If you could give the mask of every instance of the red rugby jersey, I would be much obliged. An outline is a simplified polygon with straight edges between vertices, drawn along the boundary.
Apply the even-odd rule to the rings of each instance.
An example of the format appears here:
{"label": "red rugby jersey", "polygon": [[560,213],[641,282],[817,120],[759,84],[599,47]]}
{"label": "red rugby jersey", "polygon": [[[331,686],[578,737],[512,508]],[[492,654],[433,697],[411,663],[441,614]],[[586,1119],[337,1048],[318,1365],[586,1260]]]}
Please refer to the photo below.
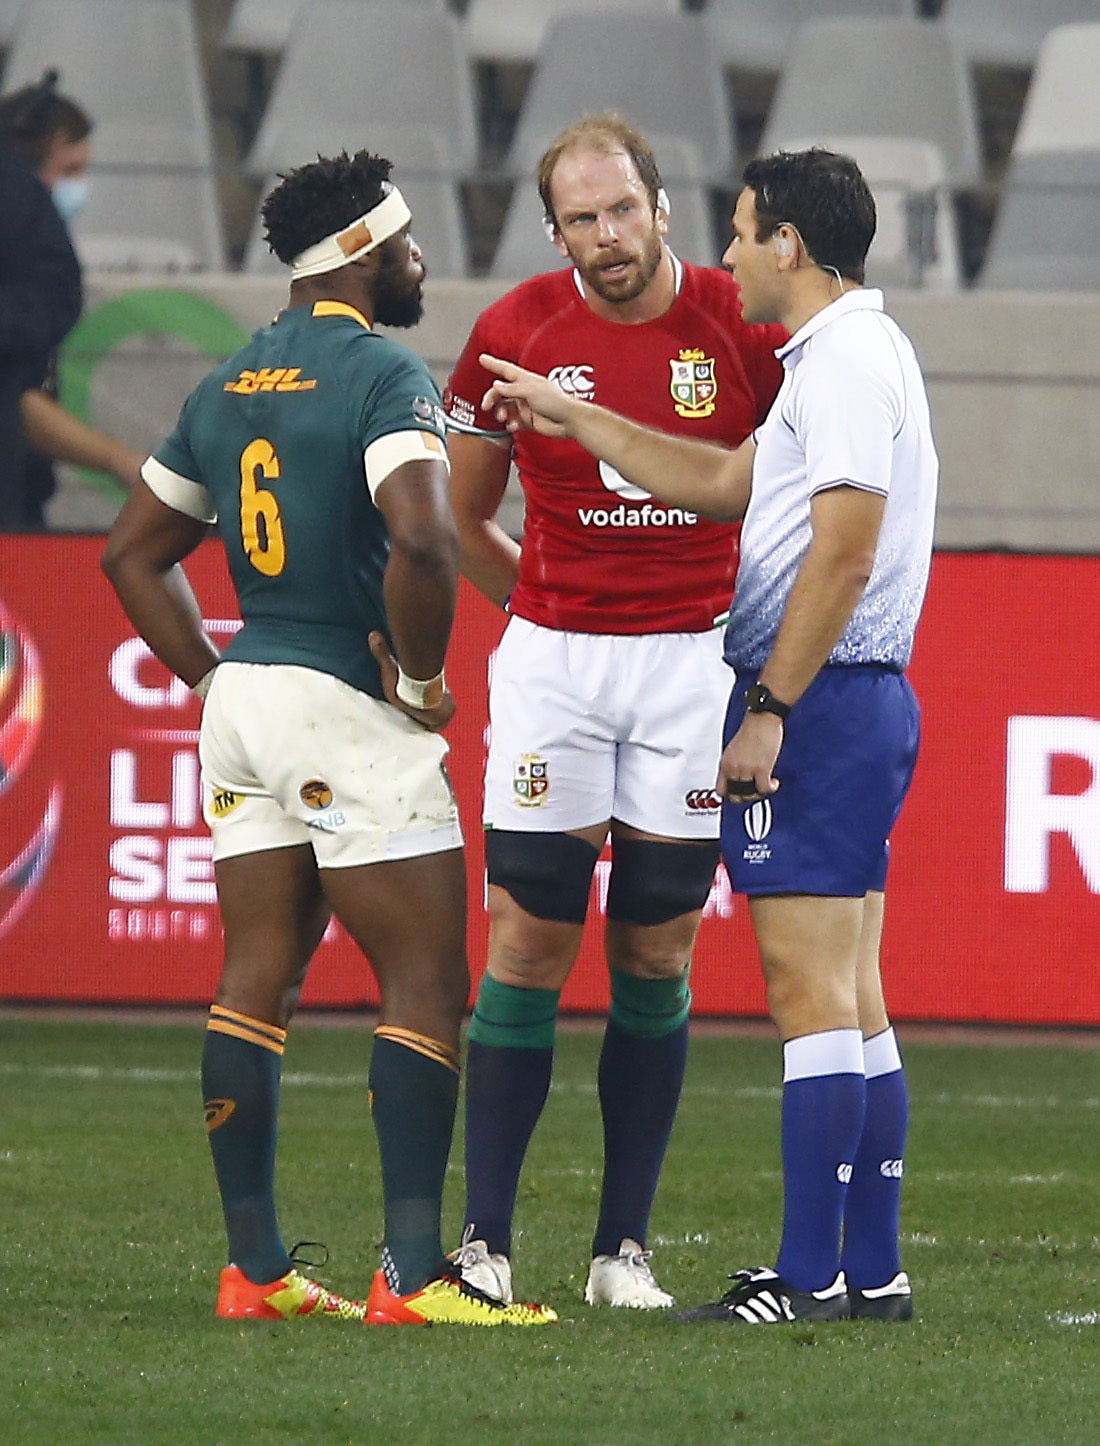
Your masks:
{"label": "red rugby jersey", "polygon": [[[479,405],[492,379],[477,362],[484,351],[552,376],[565,390],[661,430],[736,446],[763,420],[780,385],[782,369],[773,352],[787,339],[781,327],[746,325],[741,318],[738,288],[726,271],[684,264],[677,298],[664,316],[630,326],[602,319],[589,308],[572,268],[537,276],[517,286],[478,317],[443,397],[449,423],[458,430],[500,436],[499,423]],[[706,630],[728,611],[736,573],[739,524],[717,524],[656,501],[569,439],[550,439],[525,430],[514,437],[514,458],[525,495],[526,513],[518,583],[511,596],[510,611],[538,624],[560,630],[616,634]]]}

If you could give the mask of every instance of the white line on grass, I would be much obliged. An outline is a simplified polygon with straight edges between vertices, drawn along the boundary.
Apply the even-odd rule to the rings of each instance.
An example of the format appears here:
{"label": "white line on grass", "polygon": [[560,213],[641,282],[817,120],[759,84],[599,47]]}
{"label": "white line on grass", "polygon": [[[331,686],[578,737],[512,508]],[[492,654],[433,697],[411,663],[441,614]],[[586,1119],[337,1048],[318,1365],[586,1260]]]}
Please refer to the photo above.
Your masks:
{"label": "white line on grass", "polygon": [[[0,1077],[25,1077],[141,1083],[193,1083],[198,1077],[198,1069],[167,1069],[86,1065],[48,1065],[24,1064],[0,1061]],[[958,1095],[943,1092],[933,1095],[919,1095],[921,1107],[938,1106],[982,1108],[993,1110],[1024,1109],[1059,1111],[1070,1109],[1100,1110],[1100,1096],[1075,1099],[1057,1096]],[[338,1089],[367,1087],[368,1073],[328,1074],[291,1070],[282,1075],[283,1086]],[[746,1086],[730,1089],[719,1086],[689,1084],[684,1086],[683,1095],[705,1098],[778,1101],[783,1093],[779,1086]],[[596,1096],[596,1083],[568,1084],[555,1083],[551,1093]]]}

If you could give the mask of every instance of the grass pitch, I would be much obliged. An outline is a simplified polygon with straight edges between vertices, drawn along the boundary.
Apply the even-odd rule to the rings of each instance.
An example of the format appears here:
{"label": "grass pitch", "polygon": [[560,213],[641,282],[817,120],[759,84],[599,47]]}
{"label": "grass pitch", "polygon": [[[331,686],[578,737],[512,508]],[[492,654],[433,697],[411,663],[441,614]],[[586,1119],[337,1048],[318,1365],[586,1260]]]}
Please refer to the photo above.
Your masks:
{"label": "grass pitch", "polygon": [[[903,1228],[919,1319],[907,1326],[868,1322],[771,1328],[673,1327],[660,1315],[588,1309],[581,1301],[598,1192],[597,1032],[561,1032],[553,1094],[533,1144],[521,1190],[514,1268],[518,1293],[554,1304],[564,1323],[538,1331],[372,1330],[322,1321],[232,1324],[212,1318],[223,1231],[198,1108],[201,1024],[72,1023],[0,1016],[2,1242],[0,1316],[0,1435],[5,1441],[186,1443],[295,1442],[576,1446],[790,1442],[1082,1443],[1100,1438],[1100,1048],[947,1045],[903,1040],[914,1107]],[[693,1042],[685,1094],[650,1232],[659,1280],[685,1304],[716,1297],[728,1271],[773,1260],[780,1212],[778,1048],[767,1039],[700,1035]],[[370,1027],[326,1028],[304,1019],[292,1029],[285,1062],[279,1191],[285,1237],[323,1239],[332,1253],[324,1277],[342,1293],[364,1293],[376,1262],[381,1215],[365,1087]],[[457,1141],[446,1207],[451,1242],[457,1241],[463,1206]]]}

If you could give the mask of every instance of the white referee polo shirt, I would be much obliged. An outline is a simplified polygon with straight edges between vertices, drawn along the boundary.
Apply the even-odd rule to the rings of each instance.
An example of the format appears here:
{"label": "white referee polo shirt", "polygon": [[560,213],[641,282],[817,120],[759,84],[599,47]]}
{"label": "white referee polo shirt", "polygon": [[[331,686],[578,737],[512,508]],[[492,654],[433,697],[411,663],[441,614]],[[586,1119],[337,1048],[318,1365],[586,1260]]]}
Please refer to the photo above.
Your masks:
{"label": "white referee polo shirt", "polygon": [[736,669],[759,670],[769,657],[794,578],[811,541],[810,503],[814,493],[842,484],[881,493],[886,502],[872,576],[829,661],[836,664],[877,663],[902,669],[908,662],[927,583],[932,548],[938,467],[923,376],[910,341],[884,310],[881,290],[851,290],[816,314],[777,353],[786,371],[781,389],[764,423],[757,429],[751,498],[744,523],[735,599],[726,635],[726,658]]}

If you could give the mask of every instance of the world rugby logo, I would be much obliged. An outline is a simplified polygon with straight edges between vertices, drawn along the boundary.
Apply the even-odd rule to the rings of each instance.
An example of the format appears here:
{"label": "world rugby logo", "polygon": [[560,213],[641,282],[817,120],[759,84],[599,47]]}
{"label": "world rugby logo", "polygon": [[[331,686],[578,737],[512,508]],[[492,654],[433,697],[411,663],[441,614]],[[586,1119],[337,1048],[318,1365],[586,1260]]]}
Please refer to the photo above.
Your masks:
{"label": "world rugby logo", "polygon": [[761,799],[754,803],[745,810],[744,817],[744,826],[749,839],[756,843],[762,842],[770,833],[772,825],[772,806],[769,799]]}
{"label": "world rugby logo", "polygon": [[39,653],[28,633],[8,613],[0,601],[0,821],[3,825],[3,852],[0,856],[0,936],[7,932],[23,914],[46,875],[60,828],[62,791],[59,782],[51,783],[42,813],[34,806],[29,834],[20,812],[27,807],[19,788],[34,754],[43,722],[44,694]]}

